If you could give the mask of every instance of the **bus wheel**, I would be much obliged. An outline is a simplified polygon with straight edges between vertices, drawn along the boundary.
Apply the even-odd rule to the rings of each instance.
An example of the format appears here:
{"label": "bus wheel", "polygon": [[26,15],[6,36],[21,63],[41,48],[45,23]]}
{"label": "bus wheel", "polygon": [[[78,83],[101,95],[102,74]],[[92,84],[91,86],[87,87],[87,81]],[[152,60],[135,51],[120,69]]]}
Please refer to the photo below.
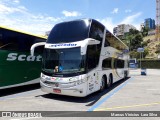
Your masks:
{"label": "bus wheel", "polygon": [[124,80],[127,79],[128,75],[127,71],[125,71],[124,74]]}
{"label": "bus wheel", "polygon": [[104,91],[105,87],[105,83],[106,85],[105,81],[106,82],[104,75],[101,80],[100,92]]}
{"label": "bus wheel", "polygon": [[107,84],[107,88],[111,87],[112,83],[112,75],[109,75],[108,83]]}

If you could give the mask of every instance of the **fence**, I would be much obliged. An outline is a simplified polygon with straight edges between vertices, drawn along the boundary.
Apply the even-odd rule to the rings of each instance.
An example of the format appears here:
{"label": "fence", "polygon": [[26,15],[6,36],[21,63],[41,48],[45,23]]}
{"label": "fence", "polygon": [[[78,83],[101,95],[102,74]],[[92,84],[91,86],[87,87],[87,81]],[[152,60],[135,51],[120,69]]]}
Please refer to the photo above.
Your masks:
{"label": "fence", "polygon": [[[141,68],[149,68],[156,69],[160,69],[160,60],[141,60]],[[138,60],[138,64],[139,62],[138,67],[140,67],[140,60]]]}

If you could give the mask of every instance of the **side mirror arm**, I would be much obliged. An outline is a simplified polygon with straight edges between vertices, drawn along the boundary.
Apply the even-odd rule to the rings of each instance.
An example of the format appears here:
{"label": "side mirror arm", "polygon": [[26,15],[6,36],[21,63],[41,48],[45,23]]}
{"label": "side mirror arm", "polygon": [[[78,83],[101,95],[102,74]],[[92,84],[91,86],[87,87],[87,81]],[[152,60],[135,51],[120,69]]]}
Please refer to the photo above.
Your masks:
{"label": "side mirror arm", "polygon": [[34,51],[36,47],[41,46],[43,46],[47,43],[45,42],[38,42],[40,43],[36,43],[32,45],[30,50],[31,56],[34,56]]}

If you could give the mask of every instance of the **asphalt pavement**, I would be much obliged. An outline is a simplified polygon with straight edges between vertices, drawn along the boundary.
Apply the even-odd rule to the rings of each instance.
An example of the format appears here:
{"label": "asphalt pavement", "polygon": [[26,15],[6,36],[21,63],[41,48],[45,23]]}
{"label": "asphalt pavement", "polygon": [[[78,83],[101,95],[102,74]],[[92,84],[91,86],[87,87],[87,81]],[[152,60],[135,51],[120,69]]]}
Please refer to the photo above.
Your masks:
{"label": "asphalt pavement", "polygon": [[[124,114],[128,112],[132,113],[138,111],[144,111],[153,112],[152,116],[134,117],[129,117],[129,119],[133,120],[137,119],[152,120],[152,119],[159,120],[160,117],[156,117],[156,111],[160,111],[160,70],[154,69],[147,69],[147,75],[141,75],[141,69],[130,69],[130,76],[127,80],[122,80],[116,83],[109,89],[107,89],[103,92],[97,92],[83,98],[73,97],[49,94],[42,92],[39,88],[39,84],[35,85],[27,86],[4,90],[1,90],[0,103],[0,111],[44,111],[42,112],[49,111],[63,111],[59,113],[54,113],[58,116],[65,116],[65,114],[68,114],[67,111],[70,111],[69,115],[70,117],[56,117],[56,120],[61,119],[71,119],[69,120],[76,119],[87,119],[87,120],[107,119],[104,117],[86,117],[80,112],[91,111],[96,111],[97,113],[100,111],[105,111],[109,112],[113,112],[112,117],[107,117],[108,120],[113,119],[128,120],[127,117],[120,116],[118,117],[114,116],[114,112],[118,111],[124,113]],[[4,118],[5,119],[16,120],[31,119],[55,119],[55,117],[50,117],[42,118],[36,117],[32,118],[28,117],[20,118],[8,118]],[[75,113],[82,114],[82,117],[76,117],[70,118],[77,114]],[[48,113],[49,116],[53,114]]]}

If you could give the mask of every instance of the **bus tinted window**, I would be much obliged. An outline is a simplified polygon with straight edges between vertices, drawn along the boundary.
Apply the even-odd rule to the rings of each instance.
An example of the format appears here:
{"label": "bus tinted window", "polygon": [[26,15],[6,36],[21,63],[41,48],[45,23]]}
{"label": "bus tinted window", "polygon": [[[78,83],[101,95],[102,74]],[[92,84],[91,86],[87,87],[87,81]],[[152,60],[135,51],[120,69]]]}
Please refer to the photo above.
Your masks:
{"label": "bus tinted window", "polygon": [[110,46],[109,39],[108,41],[107,32],[109,31],[106,31],[105,39],[104,46],[105,47]]}
{"label": "bus tinted window", "polygon": [[90,24],[90,20],[76,20],[78,21],[66,22],[55,25],[51,32],[47,41],[47,43],[62,43],[73,42],[83,40],[87,38],[88,38],[89,29]]}
{"label": "bus tinted window", "polygon": [[89,38],[92,38],[100,41],[100,44],[96,45],[96,49],[95,49],[97,53],[98,57],[97,55],[98,59],[101,51],[101,48],[104,34],[104,31],[105,27],[101,24],[98,22],[94,20],[92,20],[90,31],[89,36]]}
{"label": "bus tinted window", "polygon": [[114,68],[124,68],[124,60],[114,58]]}
{"label": "bus tinted window", "polygon": [[113,34],[108,31],[106,31],[106,39],[107,39],[110,46],[119,50],[122,51],[126,49],[127,49],[125,45],[123,44],[122,43],[120,40],[116,38]]}
{"label": "bus tinted window", "polygon": [[117,68],[124,68],[124,60],[122,60],[118,59],[117,62]]}
{"label": "bus tinted window", "polygon": [[37,53],[42,54],[44,50],[44,46],[39,46],[35,48],[35,53]]}
{"label": "bus tinted window", "polygon": [[[30,51],[31,46],[32,44],[37,42],[44,41],[44,39],[38,38],[34,36],[24,34],[9,30],[1,28],[0,29],[0,49],[2,50],[17,51],[22,51],[20,52]],[[40,49],[39,50],[40,52]]]}
{"label": "bus tinted window", "polygon": [[92,24],[90,30],[90,36],[88,37],[101,41],[102,43],[104,32],[104,26],[95,21],[92,21]]}
{"label": "bus tinted window", "polygon": [[102,67],[103,69],[108,68],[113,68],[111,67],[112,59],[111,58],[107,58],[103,60],[102,63]]}
{"label": "bus tinted window", "polygon": [[88,70],[90,70],[94,68],[98,65],[99,61],[100,51],[97,46],[98,45],[89,45],[87,48],[87,62]]}

